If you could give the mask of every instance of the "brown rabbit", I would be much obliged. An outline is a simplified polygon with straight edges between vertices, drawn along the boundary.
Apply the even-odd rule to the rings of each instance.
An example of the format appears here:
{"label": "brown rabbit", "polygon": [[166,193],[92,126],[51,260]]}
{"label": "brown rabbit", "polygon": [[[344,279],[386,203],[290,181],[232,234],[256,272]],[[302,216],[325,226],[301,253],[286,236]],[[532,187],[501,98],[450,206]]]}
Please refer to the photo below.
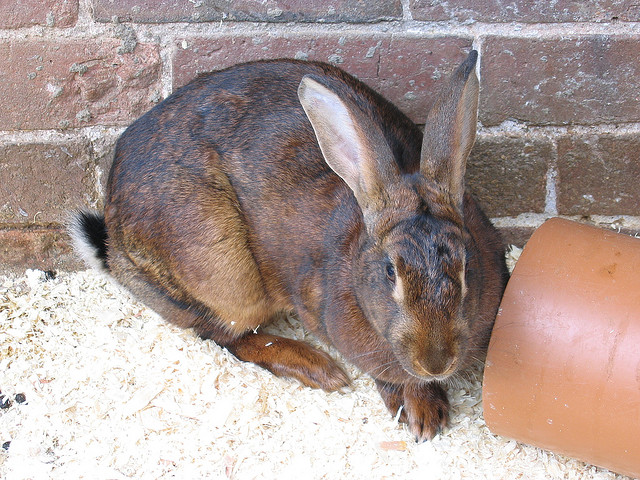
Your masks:
{"label": "brown rabbit", "polygon": [[482,359],[507,277],[502,244],[498,234],[463,185],[466,160],[476,135],[478,83],[475,71],[477,53],[473,50],[438,96],[428,116],[423,141],[419,129],[382,96],[339,69],[323,63],[283,60],[246,63],[196,78],[132,124],[119,139],[108,183],[104,215],[80,212],[71,224],[72,238],[87,261],[103,268],[163,317],[227,348],[239,359],[255,363],[278,375],[294,377],[306,385],[332,391],[349,384],[348,376],[329,355],[303,342],[263,333],[257,329],[282,311],[295,311],[307,329],[336,348],[352,363],[373,377],[389,410],[395,414],[402,405],[400,418],[420,440],[431,438],[446,424],[449,406],[444,386],[457,373]]}

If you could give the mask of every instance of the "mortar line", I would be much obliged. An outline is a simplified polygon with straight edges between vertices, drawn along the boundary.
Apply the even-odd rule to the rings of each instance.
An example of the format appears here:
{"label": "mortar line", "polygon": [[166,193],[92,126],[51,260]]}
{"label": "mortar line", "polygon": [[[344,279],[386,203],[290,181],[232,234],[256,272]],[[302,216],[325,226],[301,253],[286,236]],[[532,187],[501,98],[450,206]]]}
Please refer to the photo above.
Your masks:
{"label": "mortar line", "polygon": [[173,58],[175,54],[175,42],[171,41],[172,40],[166,41],[164,38],[160,45],[161,71],[161,76],[160,81],[162,89],[161,95],[163,99],[167,98],[174,91],[173,82]]}
{"label": "mortar line", "polygon": [[[170,22],[161,24],[122,22],[130,26],[139,34],[149,37],[164,35],[173,38],[196,36],[255,35],[272,33],[275,26],[281,35],[310,35],[317,36],[319,31],[325,34],[359,35],[376,34],[393,34],[426,38],[434,38],[455,36],[470,37],[495,37],[515,39],[532,38],[544,40],[559,39],[571,39],[596,35],[603,35],[620,38],[640,35],[640,22],[607,22],[523,23],[495,23],[483,22],[465,23],[449,21],[435,22],[425,22],[404,19],[357,24],[339,23],[310,23],[306,24],[267,22],[260,24],[245,22],[216,21],[212,22]],[[0,30],[0,39],[26,40],[24,39],[57,40],[61,38],[87,39],[113,35],[113,22],[104,23],[93,20],[90,11],[92,7],[89,0],[81,0],[77,24],[72,27],[54,27],[38,26]]]}
{"label": "mortar line", "polygon": [[77,28],[78,26],[82,27],[89,28],[96,23],[93,19],[92,13],[93,9],[93,5],[90,0],[80,0],[78,4],[78,18],[77,22],[75,26],[70,28]]}
{"label": "mortar line", "polygon": [[[539,140],[552,140],[566,136],[581,137],[601,135],[619,136],[632,135],[640,135],[640,123],[614,124],[605,123],[586,126],[530,126],[522,123],[508,122],[510,123],[492,127],[479,126],[477,135],[479,139],[520,138]],[[81,138],[92,140],[102,136],[116,136],[121,134],[128,125],[114,126],[96,125],[63,130],[55,129],[20,130],[8,130],[0,131],[0,144],[32,143],[36,142],[59,143]],[[171,72],[167,69],[164,80],[169,86],[166,93],[170,93]]]}
{"label": "mortar line", "polygon": [[640,233],[640,216],[624,215],[563,215],[544,213],[524,213],[514,217],[495,217],[491,218],[491,222],[498,228],[519,228],[537,228],[548,219],[558,217],[583,223],[587,222],[597,226],[608,227],[617,230],[624,228],[631,230],[636,230]]}
{"label": "mortar line", "polygon": [[396,20],[367,24],[328,23],[288,24],[271,23],[259,25],[245,22],[220,22],[149,24],[131,24],[136,28],[152,32],[158,30],[172,33],[177,37],[185,37],[206,35],[223,36],[228,34],[249,35],[257,35],[263,33],[272,33],[274,26],[278,27],[282,35],[317,35],[319,30],[326,34],[347,35],[386,34],[410,37],[435,38],[455,36],[468,37],[497,37],[519,39],[523,38],[550,39],[577,38],[598,35],[605,35],[620,38],[640,35],[640,22],[616,23],[572,23],[538,24],[486,23],[458,24],[450,22],[420,22],[412,20]]}
{"label": "mortar line", "polygon": [[545,209],[545,214],[555,216],[558,214],[557,203],[557,174],[558,176],[557,163],[558,158],[557,151],[557,146],[556,142],[552,142],[551,147],[552,152],[548,164],[548,169],[546,175],[546,186]]}
{"label": "mortar line", "polygon": [[85,139],[92,141],[102,137],[111,136],[118,136],[125,130],[126,126],[103,126],[97,125],[65,130],[48,129],[34,130],[0,131],[0,143],[5,145],[12,144],[39,143],[37,142],[57,144],[80,139]]}
{"label": "mortar line", "polygon": [[[472,44],[472,48],[478,52],[482,52],[482,49],[484,41],[483,37],[474,37]],[[482,70],[481,68],[483,59],[483,55],[478,55],[478,63],[476,67],[476,72],[480,86],[482,83]]]}
{"label": "mortar line", "polygon": [[413,17],[410,6],[410,0],[401,0],[402,7],[403,13],[403,20],[406,21],[412,21]]}
{"label": "mortar line", "polygon": [[480,125],[478,131],[478,136],[484,138],[503,137],[505,134],[513,137],[519,137],[543,139],[555,138],[565,136],[588,136],[606,134],[615,136],[630,135],[636,135],[640,134],[640,122],[614,123],[601,122],[590,125],[530,125],[523,122],[517,122],[510,120],[502,123],[500,125],[488,127]]}

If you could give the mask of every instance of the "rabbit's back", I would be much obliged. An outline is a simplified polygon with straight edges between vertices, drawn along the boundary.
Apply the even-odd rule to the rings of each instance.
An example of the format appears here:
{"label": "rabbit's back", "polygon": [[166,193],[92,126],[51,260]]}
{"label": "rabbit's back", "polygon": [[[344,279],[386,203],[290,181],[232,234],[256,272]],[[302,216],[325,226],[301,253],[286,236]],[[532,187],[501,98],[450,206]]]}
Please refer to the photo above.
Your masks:
{"label": "rabbit's back", "polygon": [[[159,169],[165,169],[167,175],[190,172],[199,180],[208,179],[212,174],[206,169],[214,164],[233,180],[236,192],[243,196],[258,192],[263,188],[286,194],[288,199],[313,186],[314,182],[328,176],[334,184],[338,178],[323,159],[312,128],[300,104],[297,93],[301,78],[309,74],[318,76],[341,96],[351,98],[383,132],[403,170],[414,170],[418,168],[421,134],[413,123],[382,97],[344,72],[326,64],[281,60],[248,63],[200,76],[132,124],[119,140],[108,189],[109,200],[132,183],[137,189],[142,183],[157,186],[173,187]],[[207,162],[201,156],[203,150],[210,157]]]}

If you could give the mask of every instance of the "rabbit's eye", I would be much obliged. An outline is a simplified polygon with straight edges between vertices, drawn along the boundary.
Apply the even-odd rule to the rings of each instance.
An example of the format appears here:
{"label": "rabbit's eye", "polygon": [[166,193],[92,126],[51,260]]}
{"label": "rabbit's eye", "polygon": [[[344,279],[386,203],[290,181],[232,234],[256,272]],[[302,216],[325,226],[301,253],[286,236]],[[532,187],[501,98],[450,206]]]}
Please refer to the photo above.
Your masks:
{"label": "rabbit's eye", "polygon": [[389,281],[390,281],[395,284],[396,275],[395,268],[392,263],[387,263],[386,267],[385,268],[386,275]]}

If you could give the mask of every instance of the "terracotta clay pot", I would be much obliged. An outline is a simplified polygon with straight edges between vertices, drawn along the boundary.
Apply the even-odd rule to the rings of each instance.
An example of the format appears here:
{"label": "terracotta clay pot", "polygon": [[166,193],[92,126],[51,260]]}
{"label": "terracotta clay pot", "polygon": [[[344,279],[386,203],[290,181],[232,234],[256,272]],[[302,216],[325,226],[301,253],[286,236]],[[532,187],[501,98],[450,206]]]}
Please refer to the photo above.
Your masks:
{"label": "terracotta clay pot", "polygon": [[640,478],[640,239],[561,219],[551,219],[542,225],[531,237],[518,261],[505,292],[490,341],[484,377],[483,400],[485,421],[492,432],[576,458],[624,474]]}

